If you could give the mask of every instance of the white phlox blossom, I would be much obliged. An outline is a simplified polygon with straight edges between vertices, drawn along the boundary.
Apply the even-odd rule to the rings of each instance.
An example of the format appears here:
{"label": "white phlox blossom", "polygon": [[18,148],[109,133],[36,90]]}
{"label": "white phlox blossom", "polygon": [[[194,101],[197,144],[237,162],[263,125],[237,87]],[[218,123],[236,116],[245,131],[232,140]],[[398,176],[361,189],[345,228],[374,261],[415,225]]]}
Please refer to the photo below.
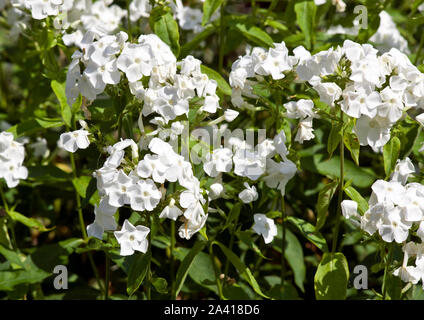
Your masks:
{"label": "white phlox blossom", "polygon": [[4,178],[9,189],[10,188],[14,188],[19,184],[20,180],[25,180],[28,176],[28,170],[23,164],[25,156],[25,150],[23,144],[19,142],[14,140],[13,134],[9,132],[4,131],[0,133],[0,178]]}
{"label": "white phlox blossom", "polygon": [[135,226],[131,224],[128,220],[125,220],[122,229],[119,231],[115,231],[114,234],[117,240],[121,247],[120,252],[120,256],[126,256],[134,254],[135,251],[139,251],[146,254],[149,245],[147,237],[150,232],[150,229],[144,226],[140,225]]}
{"label": "white phlox blossom", "polygon": [[263,214],[257,213],[255,214],[254,215],[254,224],[252,228],[257,234],[262,235],[266,244],[270,243],[277,234],[277,228],[273,220],[267,217]]}
{"label": "white phlox blossom", "polygon": [[[268,51],[262,48],[254,48],[233,63],[229,79],[233,90],[232,97],[232,103],[237,107],[243,107],[250,108],[249,99],[259,99],[253,92],[253,86],[268,76],[274,80],[283,81],[290,73],[298,83],[308,82],[319,96],[320,100],[332,108],[338,106],[349,116],[356,119],[356,126],[352,129],[357,135],[362,146],[369,146],[376,152],[381,152],[382,148],[390,139],[390,131],[394,124],[401,119],[406,110],[413,108],[422,108],[424,100],[424,75],[412,64],[407,56],[399,50],[393,47],[382,54],[370,44],[360,44],[347,39],[341,47],[331,48],[312,55],[302,46],[295,48],[291,56],[283,42],[274,44],[275,48],[270,48]],[[301,99],[297,101],[290,101],[284,104],[287,118],[299,119],[299,125],[295,141],[300,142],[314,138],[312,119],[316,117],[311,100]],[[342,89],[337,83],[330,80],[333,76],[341,77],[346,80]],[[338,6],[342,6],[342,1],[336,1]]]}
{"label": "white phlox blossom", "polygon": [[[97,180],[97,188],[101,197],[99,206],[95,208],[95,221],[88,227],[89,234],[101,239],[104,231],[115,230],[114,214],[120,206],[129,206],[133,211],[144,212],[150,212],[156,209],[163,198],[159,185],[167,182],[178,182],[184,189],[177,199],[171,198],[159,214],[159,218],[166,218],[175,220],[182,215],[183,224],[179,233],[181,237],[188,239],[203,227],[207,216],[204,211],[203,206],[206,202],[198,179],[194,176],[190,162],[185,161],[183,157],[175,153],[171,145],[158,138],[154,137],[149,143],[148,148],[151,153],[145,154],[143,158],[139,160],[139,150],[137,144],[131,139],[122,140],[106,149],[109,155],[102,168],[98,169],[93,175]],[[121,249],[126,254],[132,254],[128,247],[123,248],[121,242]]]}

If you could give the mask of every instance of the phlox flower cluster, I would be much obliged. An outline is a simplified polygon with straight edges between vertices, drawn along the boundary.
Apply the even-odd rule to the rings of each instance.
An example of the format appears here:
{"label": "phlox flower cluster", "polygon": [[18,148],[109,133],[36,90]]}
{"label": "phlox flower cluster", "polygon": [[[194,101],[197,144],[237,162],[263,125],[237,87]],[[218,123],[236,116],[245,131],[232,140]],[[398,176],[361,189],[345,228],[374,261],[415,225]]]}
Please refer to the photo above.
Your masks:
{"label": "phlox flower cluster", "polygon": [[22,179],[26,179],[28,175],[28,170],[23,164],[25,156],[25,150],[23,144],[19,142],[14,140],[13,134],[9,132],[4,131],[0,133],[0,178],[4,178],[8,187],[13,188],[17,186]]}
{"label": "phlox flower cluster", "polygon": [[369,208],[361,217],[357,212],[357,202],[350,200],[343,200],[342,207],[343,214],[346,218],[351,219],[370,235],[378,233],[385,242],[391,242],[402,243],[406,241],[411,233],[416,234],[422,241],[424,238],[424,186],[418,183],[407,183],[408,177],[415,172],[415,168],[409,158],[398,162],[390,181],[378,180],[372,185],[372,193],[369,202]]}
{"label": "phlox flower cluster", "polygon": [[[125,74],[131,92],[138,99],[144,102],[143,111],[143,117],[155,112],[159,114],[163,122],[167,123],[179,116],[188,114],[190,99],[197,97],[204,103],[199,110],[214,114],[219,107],[219,99],[216,93],[217,83],[201,71],[201,62],[190,55],[177,64],[175,56],[170,49],[160,38],[153,34],[139,36],[138,43],[127,42],[128,36],[124,32],[99,38],[94,32],[89,32],[85,35],[83,51],[77,51],[72,55],[73,59],[68,69],[66,87],[68,101],[71,105],[80,94],[91,101],[104,91],[107,85],[118,85],[122,77],[121,73]],[[177,73],[177,65],[181,71]],[[142,84],[147,82],[147,88]],[[83,64],[85,69],[80,69]]]}
{"label": "phlox flower cluster", "polygon": [[[113,0],[100,0],[96,1],[90,0],[2,0],[0,3],[0,10],[7,9],[8,24],[11,26],[10,36],[15,39],[23,30],[28,29],[31,19],[39,20],[43,20],[49,17],[53,17],[54,27],[61,31],[64,44],[68,46],[74,45],[82,49],[84,45],[83,41],[84,35],[87,31],[91,31],[103,36],[113,34],[118,30],[122,19],[127,18],[127,11],[118,5],[113,3]],[[203,30],[202,21],[203,13],[201,9],[189,6],[184,6],[181,0],[168,2],[174,17],[178,22],[181,29],[197,33]],[[148,19],[152,10],[152,6],[149,0],[132,0],[129,5],[129,16],[132,23],[136,22],[141,19]],[[213,20],[217,18],[217,13],[210,19]],[[26,14],[28,10],[31,14]]]}
{"label": "phlox flower cluster", "polygon": [[[250,179],[251,181],[263,180],[268,187],[278,189],[284,197],[286,185],[290,179],[292,179],[297,171],[296,165],[290,160],[287,157],[289,153],[285,144],[286,138],[283,130],[272,139],[266,139],[257,145],[255,148],[246,141],[234,136],[229,138],[230,147],[219,147],[207,154],[203,163],[203,168],[206,174],[216,179],[210,187],[209,194],[209,202],[225,196],[225,187],[221,184],[222,174],[232,172],[237,176]],[[274,221],[261,214],[254,214],[255,223],[253,229],[257,233],[264,236],[265,243],[270,243],[276,234]],[[237,195],[243,203],[250,203],[258,199],[258,193],[256,187],[245,182],[244,189]]]}
{"label": "phlox flower cluster", "polygon": [[[181,216],[183,223],[178,231],[181,238],[189,239],[202,228],[207,218],[203,208],[205,201],[199,180],[194,176],[190,162],[185,161],[183,157],[174,152],[171,145],[158,138],[152,138],[148,148],[151,153],[145,154],[142,160],[138,161],[138,146],[133,140],[129,139],[122,140],[106,149],[109,155],[102,167],[93,174],[97,180],[97,187],[101,198],[99,204],[95,208],[95,221],[87,227],[88,235],[102,239],[104,231],[116,230],[117,226],[114,216],[118,208],[127,205],[133,210],[139,212],[151,212],[162,202],[168,201],[162,204],[163,209],[159,218],[167,218],[175,220]],[[178,199],[164,199],[160,185],[166,182],[177,182],[183,189],[180,193]],[[125,148],[131,148],[131,159],[125,155]],[[126,254],[127,249],[122,247],[121,254]],[[117,236],[118,241],[121,239]]]}
{"label": "phlox flower cluster", "polygon": [[[412,64],[407,56],[395,48],[379,56],[378,50],[369,44],[359,44],[346,39],[342,47],[332,48],[312,55],[302,46],[293,49],[294,56],[290,56],[284,42],[278,44],[266,51],[261,48],[254,48],[251,53],[239,58],[233,65],[230,80],[233,90],[232,103],[239,107],[248,106],[243,97],[252,98],[257,98],[252,91],[252,85],[263,80],[263,76],[271,76],[273,80],[284,79],[288,73],[295,72],[297,83],[308,82],[318,94],[321,101],[332,107],[339,105],[344,113],[357,120],[354,130],[358,137],[361,145],[365,146],[369,145],[375,152],[379,152],[390,139],[390,130],[395,123],[402,118],[404,112],[411,108],[422,108],[424,93],[424,75]],[[296,137],[299,142],[312,138],[312,114],[303,112],[303,117],[299,114],[301,127],[303,121],[309,122],[303,126],[304,135]],[[286,104],[290,116],[290,105]]]}

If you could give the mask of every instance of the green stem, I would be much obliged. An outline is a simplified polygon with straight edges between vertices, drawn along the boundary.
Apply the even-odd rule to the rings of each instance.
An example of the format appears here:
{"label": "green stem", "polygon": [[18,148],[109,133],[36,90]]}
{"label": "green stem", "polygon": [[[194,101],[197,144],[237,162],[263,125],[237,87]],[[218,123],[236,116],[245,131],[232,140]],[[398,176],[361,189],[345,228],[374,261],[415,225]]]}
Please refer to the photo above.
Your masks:
{"label": "green stem", "polygon": [[419,47],[416,54],[414,61],[414,65],[417,65],[419,61],[424,44],[424,33],[422,33],[420,40]]}
{"label": "green stem", "polygon": [[[239,219],[239,216],[237,216],[237,218],[234,222],[233,228],[232,228],[230,237],[229,248],[231,252],[234,244],[234,240],[235,234],[237,227]],[[230,262],[228,258],[227,257],[224,268],[224,273],[223,286],[225,286],[228,273],[229,269]]]}
{"label": "green stem", "polygon": [[[9,243],[10,247],[11,245],[11,249],[16,249],[19,253],[19,250],[16,239],[15,231],[14,227],[15,223],[11,217],[9,220],[10,228],[12,239],[12,243]],[[10,218],[10,211],[6,198],[4,194],[3,188],[0,182],[0,192],[2,201],[7,214]]]}
{"label": "green stem", "polygon": [[[77,208],[79,219],[80,226],[84,241],[88,241],[88,236],[86,230],[85,222],[84,222],[82,209],[81,204],[81,200],[79,195],[76,189],[75,190],[75,196],[77,204]],[[105,292],[108,289],[103,287],[102,283],[91,252],[87,252],[87,253],[90,263],[92,269],[100,290]],[[70,160],[74,179],[77,178],[77,174],[74,155],[73,153],[70,153]]]}
{"label": "green stem", "polygon": [[225,11],[226,1],[224,1],[221,6],[220,11],[220,24],[219,45],[219,53],[218,70],[220,74],[223,74],[223,67],[225,43],[225,18],[224,20],[225,15]]}
{"label": "green stem", "polygon": [[105,289],[104,300],[108,300],[109,291],[110,273],[110,259],[108,254],[105,250]]}
{"label": "green stem", "polygon": [[[151,300],[151,284],[152,280],[151,267],[151,258],[148,263],[147,275],[146,280],[146,295],[148,300]],[[151,239],[151,230],[150,231],[148,235],[149,250],[151,251],[152,250]],[[151,229],[151,222],[150,217],[150,215],[147,215],[147,227]]]}
{"label": "green stem", "polygon": [[[336,217],[336,223],[333,236],[332,251],[330,252],[335,253],[337,248],[337,243],[340,224],[341,218],[341,203],[343,199],[344,177],[344,132],[343,125],[342,126],[340,142],[340,177],[338,189],[339,189],[338,197],[338,201]],[[342,110],[340,110],[340,120],[342,124],[343,124],[344,120],[343,118],[344,114]]]}
{"label": "green stem", "polygon": [[128,28],[128,32],[129,40],[131,43],[132,39],[132,27],[131,20],[129,4],[130,6],[130,0],[127,0],[126,3],[127,16]]}
{"label": "green stem", "polygon": [[216,284],[218,291],[220,299],[224,299],[221,283],[219,277],[219,271],[216,265],[213,253],[213,247],[212,249],[213,243],[214,242],[210,242],[209,247],[209,255],[211,259],[212,264],[214,269],[216,281]]}
{"label": "green stem", "polygon": [[383,298],[381,299],[386,300],[387,286],[387,280],[388,270],[392,260],[393,256],[393,245],[390,245],[388,256],[386,262],[384,273],[383,283],[382,294]]}
{"label": "green stem", "polygon": [[284,196],[282,196],[281,201],[282,224],[282,240],[281,247],[282,251],[281,256],[281,288],[283,288],[284,284],[285,276],[286,272],[285,259],[285,250],[286,234],[285,215],[285,205]]}
{"label": "green stem", "polygon": [[175,291],[175,259],[174,255],[175,245],[175,221],[173,220],[171,220],[171,251],[170,255],[171,261],[171,299],[176,300]]}

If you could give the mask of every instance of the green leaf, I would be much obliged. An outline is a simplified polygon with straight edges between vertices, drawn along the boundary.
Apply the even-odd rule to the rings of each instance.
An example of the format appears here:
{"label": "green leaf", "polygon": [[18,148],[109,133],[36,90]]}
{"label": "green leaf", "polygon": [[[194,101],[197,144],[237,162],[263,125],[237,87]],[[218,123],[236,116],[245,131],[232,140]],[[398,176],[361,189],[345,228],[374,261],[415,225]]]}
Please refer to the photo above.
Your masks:
{"label": "green leaf", "polygon": [[264,47],[272,47],[274,46],[274,42],[272,38],[264,31],[258,27],[250,24],[241,23],[237,23],[235,26],[238,31],[248,40],[257,45]]}
{"label": "green leaf", "polygon": [[344,143],[346,147],[350,152],[352,158],[357,166],[359,166],[360,143],[356,133],[352,132],[345,131],[344,138]]}
{"label": "green leaf", "polygon": [[178,23],[174,19],[169,7],[157,6],[152,11],[150,15],[149,22],[151,28],[156,35],[169,46],[176,57],[178,57],[180,51],[179,36],[179,32]]}
{"label": "green leaf", "polygon": [[274,20],[267,19],[264,24],[273,28],[284,32],[288,31],[288,27],[279,22]]}
{"label": "green leaf", "polygon": [[342,253],[324,253],[324,254],[315,274],[314,281],[315,294],[317,300],[343,300],[346,298],[346,294],[349,276],[348,264],[345,257]]}
{"label": "green leaf", "polygon": [[52,88],[60,104],[61,110],[61,115],[64,122],[68,127],[72,127],[72,113],[71,109],[68,104],[65,92],[65,83],[62,84],[55,80],[52,80],[51,85]]}
{"label": "green leaf", "polygon": [[261,296],[268,299],[269,297],[264,294],[260,288],[260,287],[249,268],[240,260],[240,258],[225,246],[221,243],[217,241],[215,241],[212,243],[218,245],[232,265],[236,268],[242,278],[247,281],[255,292]]}
{"label": "green leaf", "polygon": [[214,70],[203,65],[201,65],[201,72],[207,75],[209,79],[215,80],[217,82],[218,90],[222,92],[222,93],[226,95],[231,96],[232,92],[231,88],[227,82],[219,73]]}
{"label": "green leaf", "polygon": [[232,223],[238,219],[242,205],[240,202],[236,202],[238,203],[234,204],[229,213],[225,224],[222,229],[223,230],[224,230],[229,227]]}
{"label": "green leaf", "polygon": [[327,150],[331,158],[332,155],[335,150],[336,150],[340,143],[341,137],[341,132],[342,126],[339,124],[332,126],[330,132],[327,143]]}
{"label": "green leaf", "polygon": [[168,286],[166,279],[159,277],[153,277],[152,282],[152,284],[158,293],[165,294],[168,292],[167,286]]}
{"label": "green leaf", "polygon": [[317,9],[314,1],[304,1],[295,3],[294,8],[296,15],[296,19],[297,23],[305,36],[305,40],[307,48],[310,49],[312,46],[314,39],[315,17]]}
{"label": "green leaf", "polygon": [[39,119],[33,119],[29,120],[26,120],[18,124],[13,126],[6,131],[13,133],[13,135],[17,138],[23,136],[27,136],[37,132],[41,130],[43,130],[43,128],[52,128],[59,127],[63,126],[63,122],[61,119],[57,119],[53,121],[47,121]]}
{"label": "green leaf", "polygon": [[51,274],[40,269],[32,270],[31,271],[27,270],[20,269],[17,270],[0,271],[0,291],[12,291],[15,286],[22,284],[34,284],[42,282],[42,281]]}
{"label": "green leaf", "polygon": [[395,167],[397,160],[399,157],[400,150],[401,144],[399,138],[395,136],[393,136],[389,142],[383,147],[383,152],[384,168],[386,176],[387,177],[391,176],[390,175],[393,171]]}
{"label": "green leaf", "polygon": [[188,254],[187,254],[182,262],[179,267],[176,275],[175,288],[176,288],[175,292],[175,296],[171,298],[173,298],[177,297],[184,283],[190,268],[197,254],[202,251],[205,246],[206,246],[207,242],[203,241],[197,241],[193,247]]}
{"label": "green leaf", "polygon": [[208,253],[203,252],[199,252],[195,257],[193,262],[190,267],[188,274],[193,281],[210,290],[218,294],[218,290],[216,286],[216,278],[214,268],[210,257]]}
{"label": "green leaf", "polygon": [[[311,156],[301,158],[300,160],[302,168],[313,172],[328,176],[332,179],[336,178],[340,178],[340,157],[337,155],[333,155],[332,159],[328,159],[326,155],[321,153],[318,153]],[[368,188],[376,181],[377,176],[372,169],[361,166],[359,168],[352,160],[345,159],[344,163],[345,171],[345,180],[352,180],[352,185],[362,188]]]}
{"label": "green leaf", "polygon": [[257,83],[252,86],[253,88],[253,93],[261,97],[267,98],[271,97],[271,91],[269,85],[264,83]]}
{"label": "green leaf", "polygon": [[137,254],[137,256],[131,265],[128,272],[127,287],[127,292],[129,296],[133,295],[138,289],[142,283],[147,273],[149,265],[151,258],[151,251],[146,252],[148,253],[142,254]]}
{"label": "green leaf", "polygon": [[41,232],[49,231],[53,229],[47,228],[39,221],[33,218],[29,218],[13,210],[9,212],[9,216],[10,216],[12,220],[19,222],[27,226],[27,227],[34,228]]}
{"label": "green leaf", "polygon": [[[255,243],[252,238],[252,231],[237,231],[235,234],[239,239],[243,243],[248,246],[248,248],[252,249],[253,251],[264,259],[266,260],[270,260],[264,256],[261,251]],[[279,216],[281,216],[281,213],[279,213]]]}
{"label": "green leaf", "polygon": [[325,239],[322,235],[322,234],[316,231],[314,226],[306,221],[296,217],[290,216],[288,217],[287,218],[287,222],[288,221],[294,225],[301,233],[304,237],[317,246],[320,250],[324,252],[328,252],[328,247]]}
{"label": "green leaf", "polygon": [[79,176],[81,177],[74,178],[72,181],[73,184],[75,188],[78,193],[82,198],[86,198],[87,194],[87,190],[90,183],[94,178],[91,176]]}
{"label": "green leaf", "polygon": [[361,195],[356,189],[351,186],[343,188],[345,192],[349,197],[349,198],[358,203],[358,210],[362,216],[368,209],[368,203]]}
{"label": "green leaf", "polygon": [[324,187],[319,193],[317,205],[317,220],[315,230],[318,231],[323,227],[325,223],[329,205],[333,197],[338,185],[338,181],[334,181],[330,183],[325,185]]}
{"label": "green leaf", "polygon": [[[286,227],[285,244],[285,257],[288,263],[293,271],[295,284],[299,287],[302,292],[304,292],[304,287],[303,283],[305,282],[306,274],[306,269],[304,261],[303,249],[299,241],[295,235]],[[278,225],[278,233],[277,237],[281,243],[282,237],[282,229],[281,225]],[[281,252],[281,247],[274,245],[273,247],[279,252]]]}
{"label": "green leaf", "polygon": [[203,4],[203,12],[202,25],[205,25],[210,20],[212,16],[215,12],[222,4],[225,1],[223,0],[205,0]]}

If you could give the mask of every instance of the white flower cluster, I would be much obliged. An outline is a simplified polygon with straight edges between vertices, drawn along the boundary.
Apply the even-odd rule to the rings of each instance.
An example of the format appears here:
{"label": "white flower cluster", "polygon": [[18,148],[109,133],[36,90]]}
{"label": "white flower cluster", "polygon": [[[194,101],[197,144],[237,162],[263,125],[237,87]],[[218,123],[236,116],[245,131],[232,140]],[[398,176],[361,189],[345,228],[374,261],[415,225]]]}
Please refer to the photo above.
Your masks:
{"label": "white flower cluster", "polygon": [[359,224],[362,229],[372,236],[377,230],[382,239],[387,242],[394,242],[401,243],[407,240],[410,233],[418,227],[416,234],[423,242],[424,238],[424,186],[418,183],[407,183],[408,177],[416,171],[409,157],[401,161],[398,161],[390,181],[378,180],[372,185],[372,193],[369,202],[369,208],[361,217],[357,212],[357,203],[350,200],[343,200],[342,205],[343,215]]}
{"label": "white flower cluster", "polygon": [[[400,277],[404,282],[409,282],[413,284],[417,284],[421,280],[424,287],[424,243],[416,243],[412,241],[404,244],[402,249],[404,253],[404,256],[402,266],[395,270],[393,274]],[[415,266],[408,265],[410,258],[415,258]]]}
{"label": "white flower cluster", "polygon": [[23,164],[25,156],[25,150],[23,144],[15,141],[12,133],[4,131],[0,133],[0,178],[4,178],[8,187],[12,188],[16,187],[19,183],[21,179],[26,179],[28,175],[28,170]]}
{"label": "white flower cluster", "polygon": [[[203,168],[206,174],[212,177],[218,177],[223,173],[229,172],[233,169],[234,173],[238,176],[248,178],[254,181],[262,178],[268,187],[273,188],[277,188],[284,196],[286,183],[294,176],[297,170],[296,166],[292,161],[287,158],[288,152],[285,144],[286,138],[283,130],[272,139],[266,139],[260,143],[254,148],[249,143],[234,136],[229,139],[229,143],[233,149],[222,147],[214,149],[211,153],[207,154],[203,164]],[[246,182],[245,190],[241,192],[239,197],[243,202],[248,203],[257,199],[257,192],[254,186],[250,187]],[[278,154],[282,160],[278,162],[272,158]],[[214,199],[219,198],[215,194]]]}
{"label": "white flower cluster", "polygon": [[[113,4],[113,0],[100,0],[96,1],[88,0],[10,0],[11,7],[8,10],[8,17],[12,19],[7,23],[12,27],[11,34],[15,39],[21,31],[27,28],[30,18],[38,20],[42,20],[50,16],[54,17],[54,25],[56,29],[62,30],[64,43],[68,46],[74,45],[81,46],[81,42],[84,34],[88,31],[92,31],[102,35],[106,35],[112,33],[117,30],[122,19],[126,15],[126,11],[122,9],[117,5]],[[27,9],[31,12],[30,17],[26,12]],[[14,25],[19,23],[19,27]]]}
{"label": "white flower cluster", "polygon": [[[248,49],[249,53],[241,57],[233,63],[231,72],[229,78],[230,84],[232,87],[232,103],[237,107],[253,108],[243,97],[256,99],[258,98],[253,92],[253,86],[265,79],[262,77],[271,76],[273,80],[280,80],[285,78],[287,73],[293,72],[301,57],[307,53],[303,47],[299,47],[294,50],[295,56],[290,56],[287,48],[284,42],[280,43],[274,43],[274,48],[270,48],[267,52],[264,48],[256,47],[251,50]],[[314,138],[312,123],[313,119],[316,115],[313,109],[314,104],[311,100],[301,99],[298,101],[291,101],[285,104],[288,118],[299,119],[299,128],[295,140],[301,142]]]}
{"label": "white flower cluster", "polygon": [[[178,207],[175,199],[170,199],[169,203],[160,214],[160,218],[167,218],[176,220],[179,216],[183,216],[184,223],[179,230],[180,237],[188,239],[203,227],[208,215],[204,211],[202,206],[205,202],[199,180],[194,176],[190,162],[185,161],[183,157],[174,152],[171,145],[158,138],[153,138],[149,145],[150,154],[146,154],[142,160],[138,162],[138,148],[134,141],[130,139],[123,140],[108,148],[109,155],[102,168],[98,169],[94,174],[97,180],[97,186],[101,199],[99,205],[95,207],[95,221],[87,227],[88,235],[101,239],[105,230],[116,230],[117,225],[114,216],[118,208],[128,204],[132,210],[140,212],[151,211],[157,207],[163,197],[161,192],[157,186],[166,182],[176,182],[185,189],[180,194]],[[127,147],[131,147],[132,161],[125,159],[125,151]]]}
{"label": "white flower cluster", "polygon": [[[342,47],[332,48],[312,55],[304,48],[300,46],[293,50],[295,56],[290,56],[284,42],[266,51],[261,48],[254,48],[251,53],[239,58],[233,65],[230,80],[233,90],[232,102],[237,106],[247,105],[242,96],[250,98],[257,98],[252,92],[252,85],[261,80],[263,76],[270,76],[275,80],[283,79],[288,72],[295,72],[297,82],[308,82],[320,96],[321,101],[333,108],[337,103],[346,114],[357,119],[354,130],[358,136],[361,145],[369,145],[375,152],[379,152],[390,139],[390,129],[402,117],[403,112],[411,108],[422,108],[424,100],[424,75],[412,64],[407,56],[394,48],[379,56],[378,51],[369,44],[359,44],[346,39]],[[305,126],[306,134],[302,137],[298,136],[298,141],[306,140],[312,136],[312,116],[304,113],[305,119],[300,121],[308,121]],[[329,80],[336,77],[344,81],[343,90],[336,82]]]}
{"label": "white flower cluster", "polygon": [[[91,31],[103,36],[111,34],[117,31],[123,18],[127,17],[127,11],[123,9],[117,4],[113,4],[113,0],[2,0],[0,3],[0,11],[7,7],[8,24],[11,26],[10,36],[16,39],[22,30],[27,29],[31,18],[37,20],[43,20],[50,16],[54,18],[54,26],[63,33],[63,41],[66,46],[76,45],[82,49],[84,45],[83,41],[83,37],[86,32]],[[197,33],[203,30],[202,21],[203,13],[201,9],[188,6],[184,6],[181,0],[177,0],[169,3],[174,17],[178,22],[181,29],[191,31]],[[133,23],[142,18],[149,18],[152,8],[150,0],[132,0],[129,5],[129,13],[130,19]],[[211,20],[215,20],[219,14],[214,14]],[[30,14],[25,13],[28,10]]]}
{"label": "white flower cluster", "polygon": [[[89,100],[93,100],[104,91],[107,85],[118,85],[121,79],[121,71],[125,74],[131,91],[137,98],[144,102],[143,115],[146,116],[154,112],[158,113],[166,124],[180,115],[187,115],[189,110],[189,100],[195,97],[202,99],[203,105],[199,110],[211,113],[215,113],[219,107],[219,99],[216,93],[217,85],[216,81],[210,79],[200,69],[201,61],[189,56],[182,60],[178,65],[182,70],[177,74],[177,64],[175,56],[170,49],[160,38],[153,34],[140,36],[137,43],[126,42],[128,38],[127,33],[121,32],[116,35],[104,36],[97,40],[95,32],[88,32],[84,37],[83,52],[77,51],[72,55],[73,59],[68,69],[66,85],[66,92],[68,101],[71,105],[80,93]],[[143,80],[150,76],[147,89],[143,87]],[[85,66],[81,71],[81,64]]]}

